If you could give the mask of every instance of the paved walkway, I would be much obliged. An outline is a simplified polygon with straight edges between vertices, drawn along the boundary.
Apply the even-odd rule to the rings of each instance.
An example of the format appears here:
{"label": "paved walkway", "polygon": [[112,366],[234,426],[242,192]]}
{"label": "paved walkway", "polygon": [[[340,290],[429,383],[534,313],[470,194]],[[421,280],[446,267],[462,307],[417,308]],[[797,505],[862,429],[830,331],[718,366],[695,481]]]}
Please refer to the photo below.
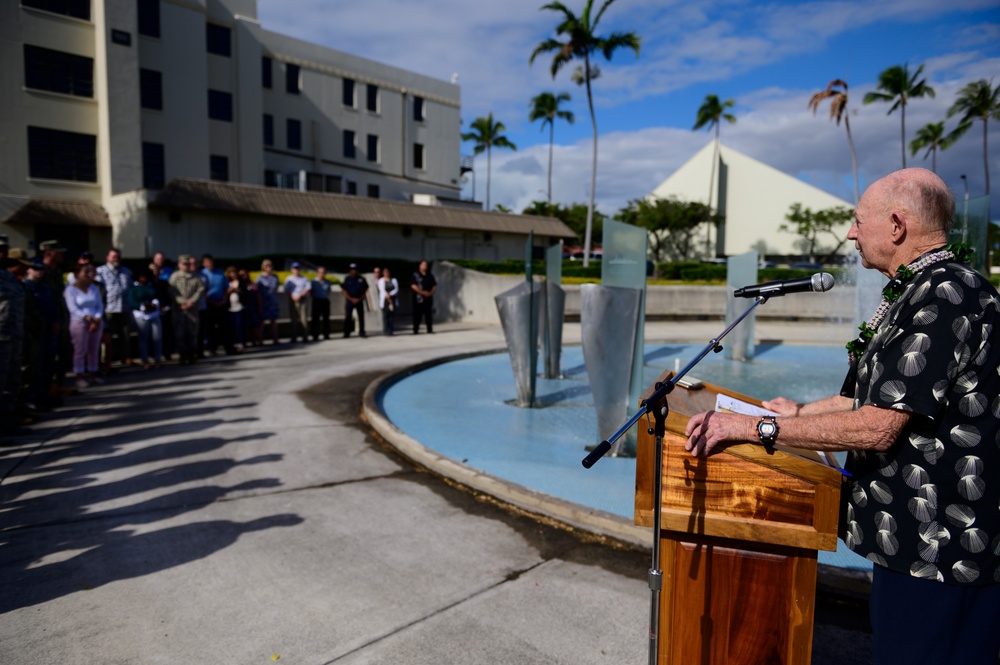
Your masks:
{"label": "paved walkway", "polygon": [[[508,512],[421,472],[380,445],[358,421],[362,390],[381,374],[440,356],[503,346],[500,328],[445,325],[435,335],[376,337],[253,350],[238,357],[216,357],[192,367],[125,372],[77,397],[0,454],[0,632],[4,664],[147,663],[387,663],[646,663],[647,554],[610,548]],[[818,609],[813,663],[866,663],[871,651],[863,604],[821,595]],[[717,324],[651,323],[648,339],[710,339]],[[782,326],[782,339],[815,341],[819,328]],[[567,344],[578,338],[578,327],[569,326]],[[760,338],[773,338],[764,325],[757,325]]]}

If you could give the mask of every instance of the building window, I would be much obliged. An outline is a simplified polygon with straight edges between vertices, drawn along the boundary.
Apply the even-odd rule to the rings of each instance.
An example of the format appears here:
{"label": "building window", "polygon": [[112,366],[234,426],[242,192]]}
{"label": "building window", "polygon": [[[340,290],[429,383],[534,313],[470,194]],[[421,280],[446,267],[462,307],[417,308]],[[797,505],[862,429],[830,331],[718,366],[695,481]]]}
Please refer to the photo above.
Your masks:
{"label": "building window", "polygon": [[301,122],[296,119],[287,119],[286,124],[286,138],[287,148],[291,150],[301,150],[302,148]]}
{"label": "building window", "polygon": [[162,110],[163,106],[162,91],[162,74],[158,71],[146,69],[140,69],[140,99],[141,107],[147,109]]}
{"label": "building window", "polygon": [[263,114],[263,144],[266,146],[274,146],[274,119],[272,115],[268,114]]}
{"label": "building window", "polygon": [[286,93],[298,95],[301,90],[301,71],[299,65],[290,64],[286,64]]}
{"label": "building window", "polygon": [[24,54],[25,87],[30,88],[85,97],[93,97],[93,62],[91,58],[25,44]]}
{"label": "building window", "polygon": [[413,96],[413,120],[416,121],[421,122],[425,120],[425,101],[423,97],[417,96]]}
{"label": "building window", "polygon": [[371,112],[376,113],[379,111],[379,90],[377,85],[369,84],[367,86],[367,92],[366,109]]}
{"label": "building window", "polygon": [[97,182],[97,168],[96,136],[92,135],[28,126],[29,176],[35,178],[89,182]]}
{"label": "building window", "polygon": [[424,145],[419,143],[413,143],[413,166],[415,169],[422,170],[425,168],[424,155]]}
{"label": "building window", "polygon": [[137,5],[138,33],[142,35],[159,38],[160,36],[160,11],[159,0],[138,0]]}
{"label": "building window", "polygon": [[278,179],[277,174],[274,170],[265,170],[264,175],[264,185],[268,187],[277,187],[278,183]]}
{"label": "building window", "polygon": [[354,196],[357,195],[357,183],[354,181],[346,181],[346,194]]}
{"label": "building window", "polygon": [[355,89],[355,80],[346,78],[342,80],[342,101],[343,105],[352,108],[356,108]]}
{"label": "building window", "polygon": [[306,175],[306,191],[324,192],[324,177],[322,173],[308,172]]}
{"label": "building window", "polygon": [[367,137],[367,160],[370,162],[379,162],[379,137],[370,133]]}
{"label": "building window", "polygon": [[367,193],[369,198],[373,198],[377,199],[380,198],[380,186],[376,184],[369,184],[367,187]]}
{"label": "building window", "polygon": [[208,96],[209,115],[210,119],[231,122],[233,118],[232,105],[232,97],[231,93],[209,89]]}
{"label": "building window", "polygon": [[334,175],[325,175],[325,191],[328,193],[335,193],[339,194],[343,192],[343,180],[342,176]]}
{"label": "building window", "polygon": [[21,6],[29,7],[84,20],[89,21],[91,16],[90,11],[90,0],[21,0]]}
{"label": "building window", "polygon": [[142,147],[143,171],[143,186],[148,189],[162,189],[165,183],[165,168],[164,145],[156,143],[151,143],[143,142]]}
{"label": "building window", "polygon": [[210,176],[211,180],[225,182],[229,182],[229,165],[227,156],[215,155],[210,155]]}
{"label": "building window", "polygon": [[214,54],[226,57],[231,57],[231,30],[227,27],[210,23],[206,23],[206,47],[208,52]]}
{"label": "building window", "polygon": [[273,61],[271,57],[263,56],[261,60],[261,67],[262,87],[266,89],[272,89],[272,79]]}
{"label": "building window", "polygon": [[116,44],[128,47],[131,47],[131,33],[122,30],[112,29],[111,32],[111,41]]}
{"label": "building window", "polygon": [[352,130],[343,130],[343,154],[345,158],[353,159],[356,158],[356,133]]}

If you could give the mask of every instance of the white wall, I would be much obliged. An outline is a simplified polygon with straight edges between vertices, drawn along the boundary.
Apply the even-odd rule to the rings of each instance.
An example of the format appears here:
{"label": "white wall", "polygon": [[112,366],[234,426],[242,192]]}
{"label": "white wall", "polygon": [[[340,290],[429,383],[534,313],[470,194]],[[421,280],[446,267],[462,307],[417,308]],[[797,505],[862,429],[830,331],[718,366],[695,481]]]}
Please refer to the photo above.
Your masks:
{"label": "white wall", "polygon": [[[730,256],[756,250],[761,255],[801,255],[797,234],[779,231],[792,204],[799,203],[815,211],[840,206],[854,208],[852,204],[727,147],[720,145],[720,167],[716,169],[716,178],[721,180],[722,188],[717,184],[713,191],[713,206],[725,215],[724,254]],[[707,200],[713,153],[713,141],[707,145],[652,192],[652,196],[664,198],[675,196],[683,200],[703,203]],[[845,224],[840,231],[840,237],[845,237],[849,227]],[[823,242],[831,246],[835,244],[824,239]],[[851,249],[849,242],[842,251]]]}

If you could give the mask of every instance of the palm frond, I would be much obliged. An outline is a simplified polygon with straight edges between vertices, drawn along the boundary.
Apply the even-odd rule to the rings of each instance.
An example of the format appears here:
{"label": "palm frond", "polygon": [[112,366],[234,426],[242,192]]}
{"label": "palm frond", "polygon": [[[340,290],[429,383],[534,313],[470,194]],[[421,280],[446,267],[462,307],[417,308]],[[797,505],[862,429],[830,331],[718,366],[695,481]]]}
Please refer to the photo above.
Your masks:
{"label": "palm frond", "polygon": [[[606,0],[601,7],[596,16],[591,24],[592,29],[596,27],[604,13],[607,9],[615,0]],[[588,2],[592,2],[592,0],[588,0]]]}
{"label": "palm frond", "polygon": [[537,44],[529,59],[529,64],[533,64],[537,56],[555,51],[560,51],[563,47],[562,43],[554,39],[549,39]]}
{"label": "palm frond", "polygon": [[638,58],[640,52],[641,38],[633,32],[615,32],[605,38],[598,40],[596,44],[596,50],[600,50],[603,54],[606,60],[610,60],[614,52],[620,48],[631,48],[635,53]]}

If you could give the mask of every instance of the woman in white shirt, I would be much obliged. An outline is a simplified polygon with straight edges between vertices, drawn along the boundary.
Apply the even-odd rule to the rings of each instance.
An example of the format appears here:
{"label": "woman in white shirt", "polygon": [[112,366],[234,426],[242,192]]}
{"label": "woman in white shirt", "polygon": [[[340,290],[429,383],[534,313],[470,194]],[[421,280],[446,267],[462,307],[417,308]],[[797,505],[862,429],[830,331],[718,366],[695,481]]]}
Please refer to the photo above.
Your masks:
{"label": "woman in white shirt", "polygon": [[391,336],[394,332],[394,314],[395,310],[398,306],[398,301],[397,296],[399,288],[397,280],[391,276],[389,267],[387,267],[382,269],[382,274],[377,283],[379,295],[379,301],[383,316],[383,331],[385,335]]}
{"label": "woman in white shirt", "polygon": [[99,351],[103,328],[104,306],[100,290],[94,283],[97,269],[91,264],[77,265],[75,273],[76,281],[65,288],[63,294],[69,313],[69,330],[73,346],[73,370],[77,377],[77,387],[83,388],[95,383],[103,383],[103,380],[96,376],[99,366]]}

